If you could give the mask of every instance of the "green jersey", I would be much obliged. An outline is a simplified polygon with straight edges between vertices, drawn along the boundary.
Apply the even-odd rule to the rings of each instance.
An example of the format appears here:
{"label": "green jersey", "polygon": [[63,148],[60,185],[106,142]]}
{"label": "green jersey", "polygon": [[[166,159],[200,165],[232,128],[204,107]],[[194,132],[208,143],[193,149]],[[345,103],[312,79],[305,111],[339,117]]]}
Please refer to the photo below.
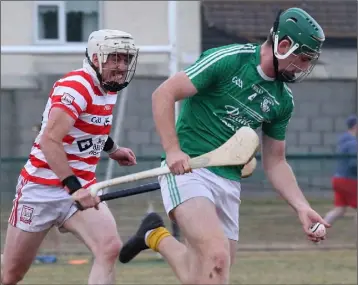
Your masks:
{"label": "green jersey", "polygon": [[[196,62],[184,71],[198,91],[194,96],[183,100],[176,127],[181,149],[191,157],[195,157],[213,150],[219,147],[235,134],[236,130],[244,126],[248,126],[255,130],[260,126],[265,134],[277,140],[284,140],[287,126],[292,114],[294,105],[291,91],[285,83],[273,79],[265,75],[260,66],[260,45],[254,44],[234,44],[205,51]],[[223,167],[209,167],[208,169],[220,176],[233,180],[240,180],[242,167],[234,166]]]}

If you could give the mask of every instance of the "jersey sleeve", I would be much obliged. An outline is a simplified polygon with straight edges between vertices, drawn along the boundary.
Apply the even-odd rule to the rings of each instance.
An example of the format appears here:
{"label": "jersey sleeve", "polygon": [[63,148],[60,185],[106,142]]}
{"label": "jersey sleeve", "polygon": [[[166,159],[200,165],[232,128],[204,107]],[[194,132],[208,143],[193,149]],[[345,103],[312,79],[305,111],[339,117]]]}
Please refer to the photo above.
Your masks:
{"label": "jersey sleeve", "polygon": [[263,123],[262,128],[263,133],[272,138],[278,140],[285,140],[286,132],[287,127],[292,116],[294,108],[294,104],[292,96],[292,93],[291,93],[286,90],[286,94],[283,96],[288,96],[288,98],[287,102],[284,102],[284,105],[281,110],[276,119],[275,119],[269,123]]}
{"label": "jersey sleeve", "polygon": [[61,108],[73,118],[77,120],[81,113],[86,110],[91,101],[91,97],[88,91],[85,86],[83,86],[81,82],[75,81],[65,80],[63,81],[59,81],[54,85],[51,97],[51,109],[55,107]]}
{"label": "jersey sleeve", "polygon": [[198,92],[205,90],[215,85],[219,81],[222,74],[224,74],[229,64],[229,59],[228,57],[229,53],[224,53],[219,51],[215,52],[208,51],[203,53],[202,53],[198,60],[193,64],[184,70],[184,71],[191,81],[196,88]]}

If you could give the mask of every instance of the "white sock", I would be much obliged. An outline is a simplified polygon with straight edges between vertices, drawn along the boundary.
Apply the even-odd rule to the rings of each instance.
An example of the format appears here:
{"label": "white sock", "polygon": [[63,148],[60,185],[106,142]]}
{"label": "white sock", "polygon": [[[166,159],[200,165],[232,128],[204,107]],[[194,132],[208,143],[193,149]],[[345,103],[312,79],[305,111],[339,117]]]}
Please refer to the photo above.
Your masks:
{"label": "white sock", "polygon": [[154,229],[147,231],[145,235],[145,243],[149,248],[149,245],[147,243],[147,239],[150,233],[154,231]]}

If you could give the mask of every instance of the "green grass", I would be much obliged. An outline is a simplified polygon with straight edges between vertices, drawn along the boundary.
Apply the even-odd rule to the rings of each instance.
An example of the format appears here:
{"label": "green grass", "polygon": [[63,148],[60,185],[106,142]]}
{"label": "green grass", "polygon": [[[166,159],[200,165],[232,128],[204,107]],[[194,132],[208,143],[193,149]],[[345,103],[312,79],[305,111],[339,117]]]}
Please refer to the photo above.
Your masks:
{"label": "green grass", "polygon": [[[240,236],[239,249],[246,249],[255,250],[272,249],[295,248],[315,248],[312,244],[307,241],[296,215],[293,210],[284,202],[274,197],[269,199],[243,199],[240,208]],[[123,241],[126,241],[135,231],[147,209],[147,205],[148,195],[143,195],[136,197],[132,197],[110,201],[109,205],[116,219],[120,235]],[[325,247],[351,247],[356,244],[356,228],[353,216],[353,211],[348,211],[347,216],[336,222],[332,228],[328,230],[327,240],[321,245]],[[75,254],[84,254],[88,253],[88,249],[70,234],[60,234],[60,245],[56,250],[53,240],[53,235],[48,237],[42,247],[40,252],[53,252]],[[314,209],[318,211],[322,216],[332,208],[331,200],[327,199],[311,199],[310,201]],[[5,210],[2,206],[1,213],[1,243],[2,247],[5,237],[7,224],[6,223],[10,210]],[[157,196],[151,196],[155,209],[161,214],[170,229],[170,224],[164,212],[161,202]]]}
{"label": "green grass", "polygon": [[[265,252],[238,252],[234,266],[232,267],[230,284],[342,284],[357,284],[356,251],[349,250],[323,251],[311,250],[313,251]],[[125,265],[118,263],[117,268],[117,284],[180,284],[177,280],[168,265],[162,260],[157,258],[155,254],[149,253],[143,253],[130,263]],[[72,257],[61,257],[60,264],[50,265],[33,265],[28,274],[21,284],[86,284],[91,265],[69,265],[65,263]]]}
{"label": "green grass", "polygon": [[[240,239],[236,262],[232,269],[231,284],[356,284],[356,228],[353,217],[354,212],[350,210],[346,217],[338,221],[328,232],[327,240],[318,246],[307,241],[295,214],[284,202],[275,197],[261,199],[243,199],[240,211]],[[45,241],[40,252],[56,252],[60,258],[59,263],[51,265],[33,265],[22,284],[86,284],[91,265],[70,265],[66,262],[71,258],[81,258],[89,256],[88,249],[70,234],[60,235],[60,246],[56,249],[53,240],[54,231]],[[142,254],[131,263],[126,265],[118,264],[117,269],[117,284],[178,284],[178,281],[167,264],[149,251]],[[147,209],[147,202],[149,198],[153,201],[155,209],[160,212],[169,226],[169,221],[164,213],[160,198],[156,195],[144,195],[111,201],[109,205],[116,219],[121,237],[125,241],[136,229]],[[332,208],[331,199],[310,199],[312,206],[322,215]],[[2,247],[9,212],[9,208],[1,207]],[[335,248],[335,250],[324,250],[324,248]]]}

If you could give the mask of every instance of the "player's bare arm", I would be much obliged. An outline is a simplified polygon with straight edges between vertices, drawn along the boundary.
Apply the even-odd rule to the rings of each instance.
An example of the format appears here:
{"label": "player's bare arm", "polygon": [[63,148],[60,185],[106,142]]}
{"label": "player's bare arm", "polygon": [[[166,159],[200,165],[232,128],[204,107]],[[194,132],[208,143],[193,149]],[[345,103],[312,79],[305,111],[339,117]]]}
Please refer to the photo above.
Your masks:
{"label": "player's bare arm", "polygon": [[[53,107],[49,115],[48,122],[40,141],[40,146],[49,165],[53,172],[58,176],[61,181],[65,181],[75,176],[69,165],[67,157],[63,147],[62,141],[76,121],[62,109],[55,107]],[[78,181],[78,190],[73,194],[73,198],[81,204],[83,210],[84,209],[97,206],[100,201],[98,197],[92,197],[88,191],[82,188]]]}
{"label": "player's bare arm", "polygon": [[174,110],[175,102],[197,94],[197,90],[188,77],[184,72],[180,72],[163,82],[154,92],[152,96],[152,106],[154,119],[158,133],[161,139],[163,147],[166,152],[173,150],[180,150],[178,140],[175,129],[175,117]]}
{"label": "player's bare arm", "polygon": [[262,145],[263,167],[267,177],[277,191],[292,207],[297,213],[305,231],[311,241],[319,241],[317,237],[315,237],[308,231],[312,223],[317,222],[323,223],[326,227],[330,227],[311,207],[300,189],[295,176],[285,157],[285,141],[276,140],[266,135],[263,135],[262,140]]}
{"label": "player's bare arm", "polygon": [[69,166],[67,157],[63,147],[63,139],[69,132],[71,128],[74,124],[75,120],[63,110],[59,108],[53,107],[49,115],[49,119],[43,134],[40,141],[41,150],[42,150],[49,165],[54,172],[59,178],[62,181],[67,177],[74,174]]}
{"label": "player's bare arm", "polygon": [[263,135],[262,142],[263,166],[265,172],[268,178],[274,187],[296,211],[302,210],[310,206],[303,194],[297,183],[295,176],[290,166],[287,162],[285,156],[285,141],[281,141],[273,139],[266,135]]}
{"label": "player's bare arm", "polygon": [[182,152],[180,148],[175,128],[175,102],[176,102],[196,94],[197,90],[188,77],[184,72],[179,72],[161,84],[154,92],[152,96],[152,102],[153,116],[157,131],[160,137],[163,148],[167,155],[167,163],[172,172],[176,174],[182,174],[191,170],[188,163],[189,156]]}

